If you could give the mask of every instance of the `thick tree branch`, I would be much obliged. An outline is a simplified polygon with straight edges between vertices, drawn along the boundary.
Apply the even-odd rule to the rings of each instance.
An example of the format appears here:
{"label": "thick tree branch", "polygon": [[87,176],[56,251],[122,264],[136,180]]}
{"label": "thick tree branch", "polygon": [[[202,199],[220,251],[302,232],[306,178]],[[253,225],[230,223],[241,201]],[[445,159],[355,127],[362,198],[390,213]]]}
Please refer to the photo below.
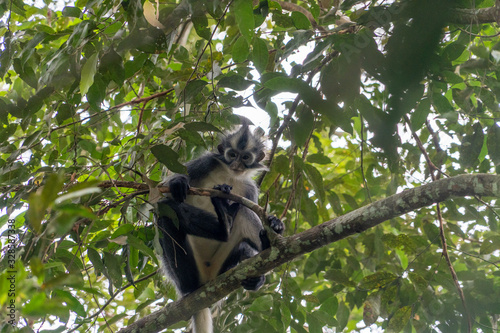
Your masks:
{"label": "thick tree branch", "polygon": [[181,320],[187,320],[196,312],[209,306],[240,287],[240,282],[248,277],[261,275],[297,257],[326,245],[371,228],[385,221],[429,205],[456,197],[473,196],[487,196],[500,197],[500,176],[481,174],[475,175],[463,175],[440,180],[412,189],[403,192],[365,206],[303,232],[286,238],[279,238],[275,245],[216,278],[183,299],[169,304],[164,308],[133,323],[119,332],[125,333],[134,332],[157,332]]}
{"label": "thick tree branch", "polygon": [[477,24],[499,22],[500,20],[500,6],[495,6],[491,7],[478,9],[453,9],[450,17],[451,23],[468,25],[471,24]]}

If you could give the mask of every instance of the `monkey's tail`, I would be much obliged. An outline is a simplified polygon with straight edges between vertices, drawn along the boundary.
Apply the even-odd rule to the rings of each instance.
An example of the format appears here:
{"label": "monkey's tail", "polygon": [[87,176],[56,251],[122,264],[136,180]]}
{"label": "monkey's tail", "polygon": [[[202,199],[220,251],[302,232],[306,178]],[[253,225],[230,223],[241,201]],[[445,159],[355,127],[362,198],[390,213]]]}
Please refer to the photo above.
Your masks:
{"label": "monkey's tail", "polygon": [[196,313],[193,317],[192,323],[193,325],[193,333],[213,333],[213,328],[212,317],[210,308],[206,308]]}

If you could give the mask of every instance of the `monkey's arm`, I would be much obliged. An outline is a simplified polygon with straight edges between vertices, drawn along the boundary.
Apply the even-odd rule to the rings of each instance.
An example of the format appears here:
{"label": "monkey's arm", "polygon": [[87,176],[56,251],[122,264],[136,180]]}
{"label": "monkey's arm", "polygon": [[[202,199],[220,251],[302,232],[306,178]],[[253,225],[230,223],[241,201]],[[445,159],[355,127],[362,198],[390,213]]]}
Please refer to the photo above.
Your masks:
{"label": "monkey's arm", "polygon": [[213,154],[206,154],[198,158],[187,163],[187,175],[181,174],[176,174],[170,177],[167,181],[172,196],[177,202],[182,202],[186,199],[188,190],[192,182],[202,178],[206,176],[210,172],[216,168],[219,164]]}
{"label": "monkey's arm", "polygon": [[[159,202],[159,217],[163,222],[163,227],[168,235],[173,234],[177,235],[176,242],[178,238],[184,238],[187,234],[219,241],[227,241],[229,229],[232,222],[227,220],[227,215],[225,218],[225,213],[219,210],[229,211],[229,208],[224,207],[224,204],[217,202],[217,206],[214,205],[216,212],[219,211],[220,219],[214,215],[203,210],[185,203],[180,203],[173,199],[166,199]],[[171,208],[171,212],[167,212],[168,208],[162,207],[163,204]]]}

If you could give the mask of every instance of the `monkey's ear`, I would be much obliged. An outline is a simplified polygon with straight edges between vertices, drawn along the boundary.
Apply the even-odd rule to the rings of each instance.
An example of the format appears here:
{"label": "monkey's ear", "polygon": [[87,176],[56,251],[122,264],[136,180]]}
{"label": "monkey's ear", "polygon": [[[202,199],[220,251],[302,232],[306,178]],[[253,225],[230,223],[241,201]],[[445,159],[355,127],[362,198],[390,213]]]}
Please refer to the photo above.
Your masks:
{"label": "monkey's ear", "polygon": [[217,147],[219,153],[222,155],[224,154],[224,149],[222,144],[219,144]]}
{"label": "monkey's ear", "polygon": [[262,138],[265,134],[265,131],[260,127],[256,127],[253,133],[254,136],[258,139]]}
{"label": "monkey's ear", "polygon": [[262,161],[265,157],[266,156],[265,152],[261,151],[260,151],[256,158],[257,163],[258,162]]}

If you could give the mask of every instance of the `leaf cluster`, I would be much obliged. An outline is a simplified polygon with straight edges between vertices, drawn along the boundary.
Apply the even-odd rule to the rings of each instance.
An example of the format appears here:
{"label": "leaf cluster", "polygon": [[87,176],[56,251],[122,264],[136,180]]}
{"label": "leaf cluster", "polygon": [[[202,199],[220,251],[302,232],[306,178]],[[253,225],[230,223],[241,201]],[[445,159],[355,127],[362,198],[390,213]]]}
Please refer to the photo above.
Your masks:
{"label": "leaf cluster", "polygon": [[[23,331],[52,329],[56,331],[117,330],[177,299],[174,289],[163,280],[154,251],[153,199],[156,185],[172,172],[185,173],[184,163],[215,147],[220,136],[240,122],[236,113],[251,117],[259,107],[269,120],[269,169],[257,179],[262,191],[259,204],[284,220],[289,236],[396,193],[440,178],[466,173],[500,173],[500,40],[492,11],[496,10],[494,0],[464,1],[315,1],[181,0],[165,2],[89,0],[55,3],[14,0],[0,3],[0,203],[1,215],[0,306],[4,314],[12,299],[16,305],[16,327]],[[267,286],[252,295],[241,291],[230,294],[218,312],[215,329],[224,332],[289,332],[358,331],[379,328],[394,332],[466,331],[469,323],[485,332],[493,332],[498,325],[500,288],[499,261],[500,242],[498,198],[459,198],[401,216],[357,235],[322,248],[269,273]],[[7,317],[0,317],[2,333],[14,330]],[[15,295],[8,293],[10,272],[15,272]],[[442,249],[446,247],[457,278],[451,274]],[[168,330],[183,329],[188,324],[182,321]],[[9,249],[14,249],[15,262],[9,260]],[[460,296],[455,282],[459,282],[464,297]]]}

